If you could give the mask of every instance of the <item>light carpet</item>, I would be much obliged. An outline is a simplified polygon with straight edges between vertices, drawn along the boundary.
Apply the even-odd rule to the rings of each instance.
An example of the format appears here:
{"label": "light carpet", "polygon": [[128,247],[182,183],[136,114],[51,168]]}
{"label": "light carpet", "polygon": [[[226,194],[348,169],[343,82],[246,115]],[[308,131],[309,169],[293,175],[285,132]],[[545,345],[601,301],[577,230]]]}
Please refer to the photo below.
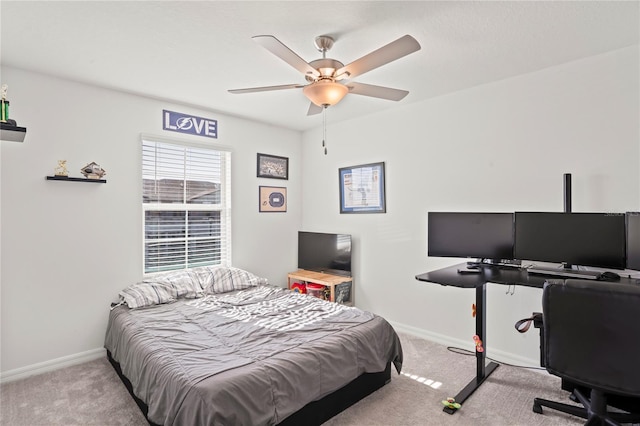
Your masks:
{"label": "light carpet", "polygon": [[[475,376],[475,358],[452,352],[440,344],[402,333],[401,338],[405,359],[402,375],[397,375],[393,369],[391,382],[368,397],[326,422],[326,426],[352,425],[356,426],[471,425],[477,426],[524,425],[580,425],[585,423],[580,419],[548,409],[541,415],[532,412],[533,398],[537,396],[570,403],[567,392],[560,390],[560,378],[531,370],[501,365],[464,404],[453,416],[443,412],[441,400],[454,396]],[[0,385],[0,424],[10,426],[54,426],[114,425],[143,426],[148,424],[106,358]]]}

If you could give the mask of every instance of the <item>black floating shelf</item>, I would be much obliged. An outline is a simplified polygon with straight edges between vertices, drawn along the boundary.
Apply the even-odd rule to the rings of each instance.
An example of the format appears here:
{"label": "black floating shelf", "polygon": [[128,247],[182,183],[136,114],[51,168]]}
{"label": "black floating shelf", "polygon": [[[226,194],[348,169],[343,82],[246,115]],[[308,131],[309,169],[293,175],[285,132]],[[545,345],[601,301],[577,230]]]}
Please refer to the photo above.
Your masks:
{"label": "black floating shelf", "polygon": [[75,177],[55,176],[46,176],[46,180],[65,181],[81,182],[96,183],[105,183],[108,182],[104,179],[100,179],[80,178]]}
{"label": "black floating shelf", "polygon": [[22,127],[14,126],[6,123],[0,122],[0,140],[10,141],[17,142],[23,142],[26,134],[26,128]]}

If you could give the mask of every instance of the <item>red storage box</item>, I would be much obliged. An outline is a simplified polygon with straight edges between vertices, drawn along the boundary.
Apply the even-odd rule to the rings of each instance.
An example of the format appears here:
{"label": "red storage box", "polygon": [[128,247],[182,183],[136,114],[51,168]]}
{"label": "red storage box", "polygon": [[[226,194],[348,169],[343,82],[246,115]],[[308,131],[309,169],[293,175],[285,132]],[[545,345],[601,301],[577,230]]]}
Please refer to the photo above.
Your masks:
{"label": "red storage box", "polygon": [[325,286],[319,284],[311,283],[307,283],[306,287],[307,293],[308,294],[310,295],[324,300],[325,298],[325,290],[324,292]]}

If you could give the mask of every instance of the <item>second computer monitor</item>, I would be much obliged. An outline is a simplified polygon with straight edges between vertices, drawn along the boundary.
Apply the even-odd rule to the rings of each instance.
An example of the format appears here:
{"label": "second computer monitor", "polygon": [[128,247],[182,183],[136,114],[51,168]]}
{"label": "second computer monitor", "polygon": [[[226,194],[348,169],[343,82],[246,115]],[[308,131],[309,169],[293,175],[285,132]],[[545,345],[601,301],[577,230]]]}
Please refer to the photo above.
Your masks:
{"label": "second computer monitor", "polygon": [[575,265],[621,269],[625,269],[625,215],[616,213],[567,213],[545,212],[515,212],[515,259],[560,263]]}

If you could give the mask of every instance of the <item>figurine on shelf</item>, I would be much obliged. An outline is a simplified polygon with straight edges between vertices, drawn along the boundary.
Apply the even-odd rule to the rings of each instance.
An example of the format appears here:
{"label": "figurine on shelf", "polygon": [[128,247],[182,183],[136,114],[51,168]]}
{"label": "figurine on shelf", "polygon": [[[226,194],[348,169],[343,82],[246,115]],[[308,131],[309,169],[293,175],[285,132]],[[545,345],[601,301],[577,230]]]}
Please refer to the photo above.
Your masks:
{"label": "figurine on shelf", "polygon": [[58,160],[58,166],[54,169],[55,171],[55,176],[68,177],[68,171],[66,166],[67,160]]}
{"label": "figurine on shelf", "polygon": [[1,98],[0,99],[1,106],[0,111],[0,122],[6,122],[9,118],[9,101],[6,99],[8,86],[3,83],[0,89],[0,94]]}
{"label": "figurine on shelf", "polygon": [[81,169],[81,173],[87,178],[92,179],[100,179],[107,173],[101,166],[94,162],[91,162],[85,166]]}

